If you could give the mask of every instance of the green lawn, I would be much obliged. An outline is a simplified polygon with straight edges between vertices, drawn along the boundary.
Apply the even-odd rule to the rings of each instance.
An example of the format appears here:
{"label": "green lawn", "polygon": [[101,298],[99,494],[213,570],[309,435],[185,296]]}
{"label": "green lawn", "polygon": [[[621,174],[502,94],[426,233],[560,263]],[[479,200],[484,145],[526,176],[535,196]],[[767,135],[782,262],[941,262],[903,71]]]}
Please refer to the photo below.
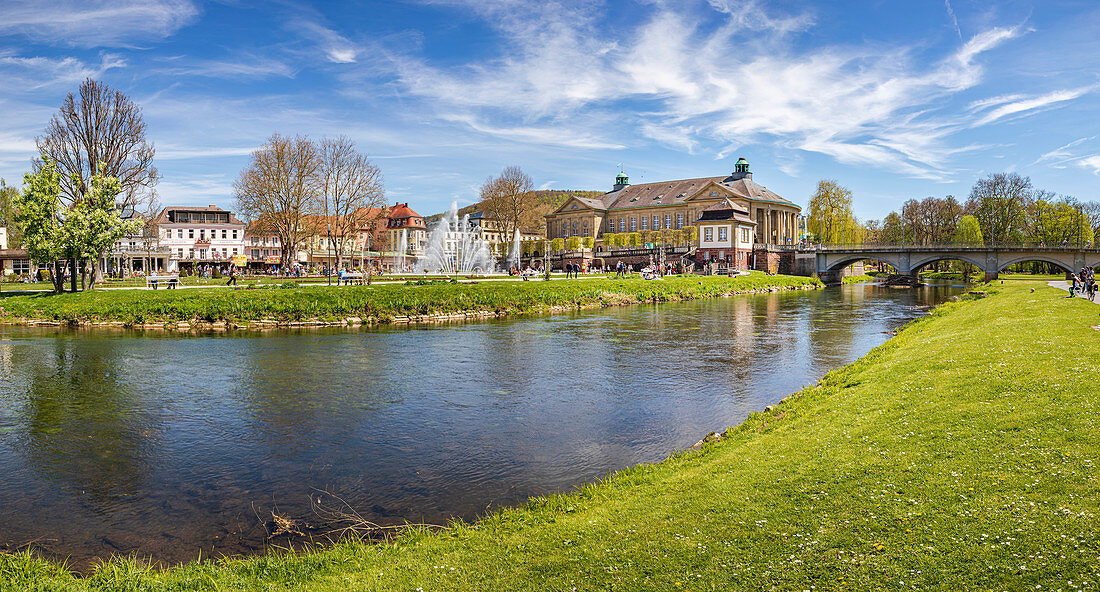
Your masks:
{"label": "green lawn", "polygon": [[634,467],[570,494],[535,499],[520,508],[501,511],[474,525],[455,525],[444,533],[409,532],[388,544],[346,543],[313,553],[273,554],[252,559],[207,561],[165,571],[148,570],[132,560],[113,560],[84,581],[25,553],[0,555],[0,588],[24,590],[735,590],[1095,590],[1100,582],[1100,442],[1100,391],[1094,381],[1100,366],[1099,307],[1039,284],[986,286],[988,297],[941,307],[859,361],[837,370],[774,408],[757,413],[700,452],[677,454],[664,462]]}
{"label": "green lawn", "polygon": [[122,290],[53,294],[16,295],[0,298],[0,322],[17,322],[25,318],[66,322],[117,321],[136,324],[169,321],[227,321],[235,323],[267,319],[288,322],[318,319],[339,321],[349,317],[372,317],[383,321],[399,316],[478,311],[513,313],[539,312],[555,308],[572,308],[701,298],[775,288],[820,287],[816,279],[790,276],[770,276],[756,272],[732,278],[717,276],[705,277],[687,276],[648,281],[635,276],[625,279],[604,278],[571,280],[494,282],[451,284],[441,281],[427,285],[396,284],[364,286],[249,289]]}

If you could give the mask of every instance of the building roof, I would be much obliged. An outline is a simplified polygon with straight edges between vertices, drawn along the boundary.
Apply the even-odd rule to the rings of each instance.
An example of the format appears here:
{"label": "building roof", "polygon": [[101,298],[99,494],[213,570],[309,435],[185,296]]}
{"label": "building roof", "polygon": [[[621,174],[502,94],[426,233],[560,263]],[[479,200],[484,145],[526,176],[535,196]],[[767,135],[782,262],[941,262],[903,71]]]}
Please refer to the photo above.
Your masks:
{"label": "building roof", "polygon": [[747,209],[727,198],[719,201],[709,206],[703,210],[698,220],[699,222],[710,221],[735,221],[741,223],[752,225],[757,225],[749,216]]}
{"label": "building roof", "polygon": [[172,224],[169,216],[169,212],[201,212],[224,213],[228,214],[229,224],[243,225],[246,224],[229,211],[213,205],[204,207],[198,206],[165,206],[160,213],[151,220],[151,223],[159,225],[162,224]]}
{"label": "building roof", "polygon": [[402,203],[395,203],[386,217],[388,218],[395,219],[407,218],[411,217],[424,218],[409,207],[408,203],[400,204]]}
{"label": "building roof", "polygon": [[765,187],[754,182],[749,175],[735,174],[726,176],[687,179],[632,185],[602,195],[598,200],[602,205],[601,209],[635,208],[657,205],[677,205],[682,204],[712,183],[724,188],[736,196],[746,198],[753,201],[764,201],[799,208],[796,204],[776,194]]}

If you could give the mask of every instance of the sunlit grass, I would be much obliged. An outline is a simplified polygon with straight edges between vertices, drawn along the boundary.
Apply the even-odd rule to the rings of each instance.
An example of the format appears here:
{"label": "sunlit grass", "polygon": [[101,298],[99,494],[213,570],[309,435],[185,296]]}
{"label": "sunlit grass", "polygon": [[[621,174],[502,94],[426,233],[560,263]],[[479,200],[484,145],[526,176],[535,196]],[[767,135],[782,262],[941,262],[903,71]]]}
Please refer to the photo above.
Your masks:
{"label": "sunlit grass", "polygon": [[400,316],[479,311],[498,313],[540,312],[553,308],[574,308],[643,302],[685,300],[778,287],[820,286],[815,279],[789,276],[768,276],[758,272],[738,277],[674,277],[649,281],[638,278],[617,279],[613,278],[516,282],[489,282],[466,284],[397,285],[285,288],[251,290],[199,289],[143,291],[128,290],[10,296],[0,300],[0,318],[15,323],[21,318],[44,319],[65,322],[92,321],[119,321],[136,324],[167,321],[242,322],[267,319],[290,322],[316,319],[339,320],[349,317],[373,318],[383,321]]}

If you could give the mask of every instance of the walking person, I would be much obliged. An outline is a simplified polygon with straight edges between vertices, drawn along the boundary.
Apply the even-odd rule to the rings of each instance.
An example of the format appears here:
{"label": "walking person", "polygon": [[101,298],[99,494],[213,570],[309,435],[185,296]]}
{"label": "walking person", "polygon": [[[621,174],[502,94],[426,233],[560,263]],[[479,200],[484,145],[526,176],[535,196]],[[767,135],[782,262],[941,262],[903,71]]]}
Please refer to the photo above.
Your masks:
{"label": "walking person", "polygon": [[226,284],[226,286],[232,285],[237,286],[237,270],[235,265],[231,265],[229,271],[229,279]]}

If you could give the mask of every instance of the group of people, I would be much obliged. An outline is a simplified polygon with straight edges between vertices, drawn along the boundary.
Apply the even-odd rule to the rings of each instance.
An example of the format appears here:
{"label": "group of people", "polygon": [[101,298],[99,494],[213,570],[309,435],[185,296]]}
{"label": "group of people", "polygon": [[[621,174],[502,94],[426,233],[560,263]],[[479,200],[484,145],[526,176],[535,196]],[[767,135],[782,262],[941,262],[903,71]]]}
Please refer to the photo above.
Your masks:
{"label": "group of people", "polygon": [[1079,272],[1071,275],[1071,279],[1072,283],[1069,297],[1073,297],[1079,292],[1090,300],[1094,300],[1097,289],[1094,274],[1094,268],[1087,266],[1082,268]]}

